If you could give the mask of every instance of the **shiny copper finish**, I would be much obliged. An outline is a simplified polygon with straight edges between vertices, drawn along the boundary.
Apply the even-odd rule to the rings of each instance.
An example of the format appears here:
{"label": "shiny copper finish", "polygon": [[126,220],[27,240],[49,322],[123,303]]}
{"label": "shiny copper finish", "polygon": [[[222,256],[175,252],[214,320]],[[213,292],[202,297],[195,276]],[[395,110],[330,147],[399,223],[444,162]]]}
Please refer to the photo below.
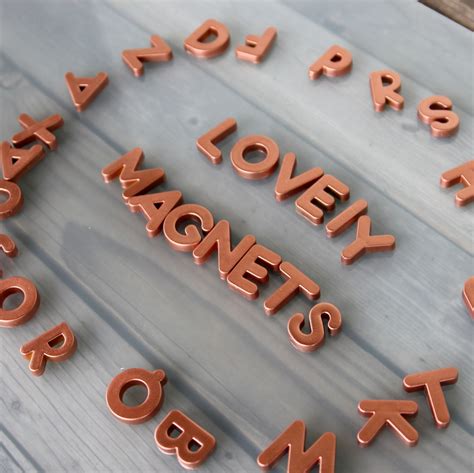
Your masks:
{"label": "shiny copper finish", "polygon": [[275,197],[277,201],[282,201],[299,192],[309,187],[320,178],[324,175],[324,171],[318,167],[310,169],[296,176],[293,176],[297,165],[295,153],[290,152],[284,155],[283,159],[275,186]]}
{"label": "shiny copper finish", "polygon": [[[9,328],[23,324],[29,320],[35,315],[40,303],[40,297],[35,285],[30,280],[20,277],[12,277],[0,280],[0,327]],[[21,293],[23,296],[23,300],[16,308],[7,310],[3,308],[3,304],[7,297],[16,293]]]}
{"label": "shiny copper finish", "polygon": [[465,283],[463,291],[463,298],[467,309],[473,319],[474,319],[474,276],[468,279]]}
{"label": "shiny copper finish", "polygon": [[284,261],[280,264],[279,269],[280,273],[285,277],[286,281],[271,295],[264,301],[264,310],[267,315],[272,315],[276,313],[294,297],[299,293],[303,294],[310,300],[314,300],[320,297],[320,286],[289,262]]}
{"label": "shiny copper finish", "polygon": [[465,188],[457,192],[455,199],[456,206],[461,207],[466,205],[474,201],[474,159],[459,166],[449,170],[442,174],[440,181],[441,187],[446,188],[450,187],[456,184],[461,184],[465,186]]}
{"label": "shiny copper finish", "polygon": [[261,264],[264,264],[273,270],[277,270],[281,262],[281,257],[261,244],[256,244],[246,253],[228,275],[227,282],[230,288],[239,293],[249,300],[253,300],[257,298],[259,294],[258,286],[253,282],[245,278],[246,275],[256,282],[265,283],[268,281],[268,270]]}
{"label": "shiny copper finish", "polygon": [[[199,225],[201,229],[204,233],[210,232],[214,225],[213,217],[210,211],[206,208],[197,204],[183,204],[171,211],[165,218],[163,226],[163,234],[170,245],[174,250],[182,252],[192,252],[198,245],[202,239],[201,235],[196,225]],[[184,234],[177,230],[178,223],[188,219],[194,220],[196,223],[187,225],[184,230]]]}
{"label": "shiny copper finish", "polygon": [[277,29],[274,27],[270,27],[265,30],[262,36],[252,35],[247,35],[245,39],[245,45],[240,45],[236,47],[235,54],[238,59],[250,62],[257,64],[261,62],[268,53],[277,37]]}
{"label": "shiny copper finish", "polygon": [[[279,146],[271,139],[262,135],[251,135],[246,137],[241,138],[233,147],[230,154],[232,164],[236,172],[244,179],[259,180],[267,178],[274,172],[278,165],[279,157]],[[261,152],[266,156],[262,161],[255,163],[248,162],[245,158],[246,153],[256,150]]]}
{"label": "shiny copper finish", "polygon": [[431,134],[435,137],[448,137],[456,133],[459,127],[460,120],[458,116],[455,112],[451,111],[452,107],[452,102],[448,97],[440,96],[433,96],[426,99],[422,100],[418,106],[418,118],[423,122],[431,126]]}
{"label": "shiny copper finish", "polygon": [[[0,234],[0,250],[7,256],[11,258],[15,257],[17,254],[17,248],[15,242],[9,236],[4,234]],[[1,267],[0,268],[0,277],[4,276],[3,275],[3,271]]]}
{"label": "shiny copper finish", "polygon": [[325,334],[323,320],[327,320],[329,334],[333,336],[340,332],[342,325],[342,317],[338,308],[332,304],[328,303],[319,303],[312,308],[309,314],[310,333],[305,333],[302,331],[305,321],[303,313],[295,313],[289,320],[287,328],[290,341],[297,350],[304,352],[309,352],[314,351],[324,344]]}
{"label": "shiny copper finish", "polygon": [[23,113],[18,117],[18,121],[24,130],[16,134],[12,138],[12,142],[14,146],[19,147],[29,143],[35,140],[38,140],[44,143],[49,149],[53,150],[57,148],[57,141],[55,135],[51,132],[61,127],[64,123],[62,117],[58,114],[53,115],[45,119],[38,122],[28,115]]}
{"label": "shiny copper finish", "polygon": [[358,432],[357,437],[360,446],[365,447],[371,443],[382,428],[386,425],[390,426],[396,433],[407,445],[411,447],[417,444],[419,436],[415,428],[407,421],[405,417],[413,417],[417,415],[418,409],[417,403],[412,401],[394,400],[364,400],[359,403],[358,408],[359,412],[365,416],[371,416],[362,429]]}
{"label": "shiny copper finish", "polygon": [[216,143],[222,140],[237,130],[237,121],[233,118],[228,118],[215,127],[197,139],[196,144],[198,150],[208,158],[215,165],[222,163],[222,152],[217,148]]}
{"label": "shiny copper finish", "polygon": [[[162,225],[168,213],[178,205],[182,200],[182,195],[180,191],[169,191],[157,193],[136,196],[131,198],[126,202],[132,212],[142,212],[147,220],[146,229],[149,237],[153,237],[160,233]],[[158,208],[156,205],[160,204]]]}
{"label": "shiny copper finish", "polygon": [[450,415],[443,392],[442,386],[456,383],[458,379],[458,370],[455,368],[444,368],[444,369],[422,372],[406,376],[403,380],[404,389],[408,392],[412,392],[424,389],[426,397],[430,407],[435,423],[438,428],[447,428],[450,422]]}
{"label": "shiny copper finish", "polygon": [[257,463],[261,469],[266,470],[271,469],[288,451],[288,460],[287,473],[307,473],[319,464],[319,473],[335,473],[336,437],[334,433],[326,432],[305,451],[306,435],[306,428],[305,423],[301,420],[297,420],[288,426],[265,450],[261,452],[257,459]]}
{"label": "shiny copper finish", "polygon": [[388,251],[394,251],[396,242],[394,235],[370,235],[371,225],[371,220],[369,216],[363,215],[357,221],[356,239],[342,250],[341,255],[341,263],[348,265],[353,264],[358,259],[366,253],[372,253]]}
{"label": "shiny copper finish", "polygon": [[[207,20],[200,26],[189,36],[184,40],[184,48],[186,52],[196,57],[204,59],[209,59],[223,54],[230,44],[230,36],[226,26],[213,19]],[[216,37],[210,41],[206,42],[206,39],[212,36]]]}
{"label": "shiny copper finish", "polygon": [[17,180],[39,162],[45,154],[43,146],[37,144],[28,149],[17,148],[11,147],[8,142],[5,141],[0,144],[0,157],[3,173],[3,177],[6,181]]}
{"label": "shiny copper finish", "polygon": [[[216,441],[213,435],[201,427],[195,422],[180,411],[172,409],[155,430],[155,440],[157,445],[161,452],[170,455],[176,455],[178,461],[183,468],[190,469],[194,469],[203,464],[214,449],[216,445]],[[175,430],[179,431],[178,437],[172,437],[171,434]],[[194,445],[197,449],[190,450]]]}
{"label": "shiny copper finish", "polygon": [[380,71],[372,72],[369,77],[370,86],[372,99],[376,112],[382,112],[387,104],[393,109],[398,111],[402,109],[404,105],[404,98],[398,93],[401,88],[401,80],[399,74],[390,70],[384,70]]}
{"label": "shiny copper finish", "polygon": [[109,165],[102,169],[102,175],[105,182],[108,183],[119,177],[121,185],[124,190],[122,196],[126,203],[132,197],[146,192],[165,180],[165,174],[162,168],[155,168],[143,170],[137,170],[144,157],[142,149],[137,147],[125,154]]}
{"label": "shiny copper finish", "polygon": [[80,112],[86,109],[89,105],[106,86],[108,83],[108,75],[104,72],[100,72],[94,77],[77,77],[71,72],[67,72],[65,75],[66,84],[75,108]]}
{"label": "shiny copper finish", "polygon": [[[329,211],[335,209],[335,199],[333,195],[343,201],[350,199],[350,192],[349,187],[333,176],[329,175],[324,175],[298,198],[295,202],[296,211],[314,225],[322,224],[324,220],[324,214],[322,208]],[[320,206],[319,208],[316,204]]]}
{"label": "shiny copper finish", "polygon": [[244,236],[240,242],[232,250],[231,241],[231,231],[229,222],[225,220],[220,220],[204,238],[193,251],[193,256],[195,264],[204,264],[215,250],[217,250],[218,260],[218,270],[221,279],[226,279],[227,275],[233,268],[256,242],[255,236],[251,235]]}
{"label": "shiny copper finish", "polygon": [[20,351],[23,357],[30,360],[29,368],[33,375],[40,376],[44,373],[47,361],[60,362],[67,360],[73,355],[77,347],[76,339],[73,332],[65,321],[49,330],[32,340],[24,344],[20,349]]}
{"label": "shiny copper finish", "polygon": [[0,203],[0,220],[6,219],[16,214],[21,208],[23,204],[23,200],[22,193],[20,187],[16,184],[12,182],[4,180],[0,180],[0,194],[7,194],[7,199]]}
{"label": "shiny copper finish", "polygon": [[133,49],[124,50],[122,53],[122,58],[124,62],[132,71],[136,77],[143,75],[144,71],[143,62],[167,62],[171,60],[173,56],[172,50],[164,40],[159,35],[152,35],[150,39],[151,48]]}
{"label": "shiny copper finish", "polygon": [[368,209],[368,205],[367,201],[363,199],[359,199],[350,206],[335,217],[326,224],[326,233],[329,238],[334,238],[342,233],[353,224],[357,221],[359,217],[366,214]]}
{"label": "shiny copper finish", "polygon": [[[167,383],[166,373],[162,370],[151,371],[139,368],[132,368],[123,371],[113,378],[107,389],[106,398],[107,405],[112,414],[121,421],[130,424],[139,424],[145,422],[153,417],[159,410],[164,400],[163,387]],[[126,390],[133,386],[142,385],[147,388],[147,397],[141,404],[134,406],[126,405],[122,400]]]}
{"label": "shiny copper finish", "polygon": [[330,77],[341,76],[349,73],[352,67],[352,54],[346,49],[337,45],[333,45],[318,59],[309,67],[309,78],[312,80],[316,80],[323,74]]}

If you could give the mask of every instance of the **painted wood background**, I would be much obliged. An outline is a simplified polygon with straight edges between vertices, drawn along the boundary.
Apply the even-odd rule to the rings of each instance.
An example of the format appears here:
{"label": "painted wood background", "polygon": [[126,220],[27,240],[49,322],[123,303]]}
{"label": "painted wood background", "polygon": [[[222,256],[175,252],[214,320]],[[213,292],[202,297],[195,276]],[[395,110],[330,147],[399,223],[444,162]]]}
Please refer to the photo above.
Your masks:
{"label": "painted wood background", "polygon": [[[175,458],[161,454],[154,445],[153,430],[171,408],[180,408],[216,436],[219,448],[200,471],[253,472],[258,453],[293,420],[300,418],[307,422],[310,442],[327,430],[337,433],[337,472],[471,472],[474,423],[472,325],[460,295],[464,281],[473,274],[473,209],[454,207],[455,189],[439,189],[439,174],[473,157],[472,33],[414,1],[234,2],[115,2],[3,0],[1,4],[0,114],[2,139],[7,139],[20,129],[15,118],[23,111],[38,119],[59,112],[66,125],[56,133],[60,147],[20,181],[26,199],[22,213],[2,223],[0,229],[15,238],[20,252],[16,259],[1,262],[6,276],[22,275],[36,282],[43,302],[34,320],[14,330],[1,330],[1,471],[181,471]],[[290,347],[286,332],[287,318],[296,311],[307,311],[311,305],[300,296],[273,319],[263,315],[262,301],[281,281],[275,274],[257,302],[249,303],[233,292],[218,278],[214,259],[200,268],[189,255],[172,252],[162,237],[147,239],[142,216],[129,213],[121,201],[119,184],[104,185],[99,170],[136,145],[144,149],[147,166],[163,166],[169,178],[165,188],[182,190],[187,201],[205,204],[217,218],[229,219],[237,238],[249,233],[309,274],[322,286],[322,300],[336,303],[344,316],[344,331],[313,354],[301,354]],[[279,205],[272,196],[275,177],[256,183],[240,180],[232,170],[227,157],[234,138],[225,141],[223,164],[214,168],[195,149],[195,138],[229,115],[239,120],[239,135],[266,133],[278,142],[282,153],[296,152],[300,171],[318,165],[350,186],[353,198],[367,198],[376,233],[393,233],[398,240],[395,253],[365,257],[352,267],[340,266],[339,253],[352,239],[354,229],[334,240],[327,239],[323,228],[313,228],[294,212],[293,200]],[[138,427],[121,424],[109,414],[104,399],[107,384],[122,368],[163,368],[169,376],[163,408],[155,419]],[[267,60],[258,67],[237,61],[232,51],[208,62],[186,56],[181,41],[206,18],[216,18],[229,26],[233,49],[248,33],[258,33],[271,24],[278,28],[279,38]],[[413,425],[420,431],[420,445],[410,450],[386,430],[369,449],[358,448],[355,435],[365,420],[357,414],[357,401],[367,398],[407,398],[419,401],[420,411]],[[21,344],[65,319],[78,336],[78,351],[69,362],[49,365],[43,378],[32,377],[18,351]],[[445,391],[453,422],[447,431],[436,431],[422,393],[404,394],[401,378],[407,373],[453,365],[460,370],[459,383]],[[435,93],[451,97],[462,126],[455,138],[437,141],[415,117],[418,101]],[[406,105],[402,112],[373,113],[368,84],[369,72],[388,67],[400,73]],[[159,34],[174,48],[172,63],[146,66],[143,78],[136,80],[120,58],[123,49],[147,46],[150,34]],[[75,113],[66,89],[63,75],[69,70],[85,76],[107,71],[111,83],[85,113]],[[307,67],[334,42],[352,50],[354,65],[351,75],[336,79],[307,80]]]}

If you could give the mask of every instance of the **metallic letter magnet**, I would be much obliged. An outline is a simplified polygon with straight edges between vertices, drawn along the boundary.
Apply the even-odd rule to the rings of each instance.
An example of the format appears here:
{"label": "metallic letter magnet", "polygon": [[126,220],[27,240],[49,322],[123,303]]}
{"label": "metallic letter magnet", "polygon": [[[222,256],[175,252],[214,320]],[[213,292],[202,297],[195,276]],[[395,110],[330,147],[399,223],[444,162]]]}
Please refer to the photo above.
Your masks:
{"label": "metallic letter magnet", "polygon": [[250,62],[257,64],[261,62],[268,53],[277,37],[277,29],[274,27],[270,27],[265,30],[262,36],[252,35],[247,35],[245,39],[245,45],[240,45],[236,48],[235,53],[238,59]]}
{"label": "metallic letter magnet", "polygon": [[[230,41],[230,36],[226,26],[213,19],[207,20],[200,26],[189,36],[184,40],[184,48],[186,52],[196,57],[204,59],[209,59],[223,54],[229,45]],[[209,38],[213,38],[209,41],[205,41]]]}
{"label": "metallic letter magnet", "polygon": [[68,72],[65,76],[66,83],[73,103],[78,112],[83,112],[89,105],[106,86],[108,83],[108,75],[104,72],[100,72],[94,77],[76,77],[72,72]]}
{"label": "metallic letter magnet", "polygon": [[197,149],[211,161],[211,163],[216,165],[222,163],[222,152],[217,148],[216,143],[222,140],[237,130],[237,121],[233,118],[228,118],[215,127],[197,139],[196,143]]}
{"label": "metallic letter magnet", "polygon": [[402,110],[404,103],[404,98],[398,93],[401,88],[401,81],[400,77],[396,72],[389,70],[384,70],[380,71],[372,72],[369,77],[370,86],[373,104],[376,111],[378,112],[382,112],[387,104],[396,111]]}
{"label": "metallic letter magnet", "polygon": [[442,174],[440,181],[441,187],[446,188],[450,187],[456,184],[461,184],[465,186],[465,188],[457,192],[455,199],[456,206],[461,207],[466,205],[474,201],[474,159],[459,166],[449,170]]}
{"label": "metallic letter magnet", "polygon": [[337,45],[333,45],[314,63],[309,67],[309,76],[311,80],[316,80],[323,74],[329,77],[341,76],[349,73],[352,67],[352,54],[346,49]]}
{"label": "metallic letter magnet", "polygon": [[421,101],[418,107],[418,118],[423,122],[430,125],[431,133],[434,137],[441,138],[448,137],[456,133],[459,127],[460,120],[458,116],[455,112],[451,111],[452,107],[452,102],[448,97],[440,96],[433,96]]}
{"label": "metallic letter magnet", "polygon": [[[0,250],[8,257],[12,258],[16,256],[18,251],[15,243],[12,238],[7,235],[3,234],[0,234]],[[3,275],[3,271],[0,265],[0,277],[4,276]]]}
{"label": "metallic letter magnet", "polygon": [[64,123],[62,117],[58,114],[53,115],[45,119],[38,122],[28,115],[23,113],[18,117],[18,121],[24,130],[16,134],[12,138],[12,142],[16,147],[20,147],[33,141],[38,140],[42,142],[51,150],[55,150],[57,147],[57,141],[55,135],[51,132],[61,127]]}
{"label": "metallic letter magnet", "polygon": [[463,291],[463,298],[467,309],[473,319],[474,319],[474,276],[468,279],[465,283]]}
{"label": "metallic letter magnet", "polygon": [[0,144],[0,157],[3,173],[3,178],[7,181],[13,181],[17,180],[39,162],[43,158],[45,153],[42,145],[37,144],[28,149],[17,148],[11,147],[8,142],[5,141]]}
{"label": "metallic letter magnet", "polygon": [[13,182],[4,180],[0,180],[0,194],[7,194],[7,199],[0,203],[0,220],[6,219],[18,213],[21,208],[23,204],[23,199],[21,190],[19,186]]}
{"label": "metallic letter magnet", "polygon": [[[132,368],[123,371],[113,378],[107,389],[106,396],[107,405],[114,416],[121,421],[130,424],[137,424],[145,422],[150,419],[157,413],[161,406],[164,399],[162,386],[166,385],[167,379],[164,370],[149,371],[139,368]],[[141,404],[134,406],[130,406],[125,404],[122,399],[126,390],[133,386],[142,385],[146,387],[147,391],[147,397]]]}
{"label": "metallic letter magnet", "polygon": [[[28,321],[35,315],[40,303],[40,297],[35,285],[30,280],[20,277],[12,277],[0,280],[0,327],[11,328],[22,324]],[[23,299],[19,306],[13,309],[8,310],[3,308],[3,303],[7,297],[16,293],[22,293]]]}

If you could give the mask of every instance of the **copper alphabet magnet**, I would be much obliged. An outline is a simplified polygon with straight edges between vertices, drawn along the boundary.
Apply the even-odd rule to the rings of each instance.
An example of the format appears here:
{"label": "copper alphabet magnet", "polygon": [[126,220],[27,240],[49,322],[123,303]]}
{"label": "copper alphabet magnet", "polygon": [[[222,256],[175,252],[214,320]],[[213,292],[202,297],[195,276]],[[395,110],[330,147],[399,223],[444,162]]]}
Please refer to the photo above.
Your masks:
{"label": "copper alphabet magnet", "polygon": [[23,204],[23,198],[21,190],[19,186],[13,182],[4,180],[0,180],[0,194],[6,194],[7,196],[6,200],[0,203],[0,220],[6,219],[18,213],[21,208]]}
{"label": "copper alphabet magnet", "polygon": [[252,35],[245,36],[245,45],[240,45],[236,48],[235,53],[238,59],[250,62],[257,64],[261,62],[270,50],[277,37],[277,29],[274,27],[270,27],[265,30],[262,36]]}
{"label": "copper alphabet magnet", "polygon": [[[213,435],[201,427],[195,422],[180,411],[172,409],[155,430],[155,440],[158,447],[163,454],[175,455],[183,468],[190,469],[194,469],[203,464],[214,449],[216,445],[216,441]],[[177,431],[177,436],[172,436],[173,431]]]}
{"label": "copper alphabet magnet", "polygon": [[350,198],[350,188],[333,176],[329,175],[324,175],[300,196],[295,202],[295,207],[297,212],[314,225],[318,225],[324,222],[324,212],[320,207],[328,211],[335,209],[335,200],[334,196],[344,202]]}
{"label": "copper alphabet magnet", "polygon": [[310,169],[296,176],[294,174],[297,164],[296,155],[291,152],[286,154],[283,158],[278,177],[275,186],[275,196],[276,200],[281,201],[285,200],[297,193],[309,187],[324,175],[324,171],[318,167]]}
{"label": "copper alphabet magnet", "polygon": [[439,138],[450,137],[458,131],[460,121],[458,115],[452,111],[452,102],[448,97],[440,96],[432,96],[421,101],[418,107],[418,118],[423,122],[430,125],[432,136]]}
{"label": "copper alphabet magnet", "polygon": [[394,236],[390,235],[371,235],[371,220],[369,216],[363,215],[357,221],[356,239],[342,250],[341,255],[341,262],[346,265],[353,264],[358,259],[366,253],[371,253],[387,251],[394,251],[396,241]]}
{"label": "copper alphabet magnet", "polygon": [[367,201],[363,199],[359,199],[346,209],[340,213],[326,224],[326,233],[329,238],[333,238],[341,234],[359,219],[359,217],[366,214],[368,209],[368,205]]}
{"label": "copper alphabet magnet", "polygon": [[326,432],[320,437],[305,451],[306,435],[306,424],[301,420],[297,420],[291,424],[276,438],[272,442],[265,450],[261,452],[257,459],[257,463],[262,470],[268,470],[274,467],[277,462],[288,452],[288,456],[287,473],[304,473],[316,470],[312,469],[319,464],[319,473],[335,473],[336,445],[336,437],[334,433],[330,432]]}
{"label": "copper alphabet magnet", "polygon": [[455,202],[456,206],[461,207],[469,204],[474,201],[474,159],[447,171],[441,175],[440,182],[441,187],[448,188],[457,184],[462,184],[465,188],[456,193]]}
{"label": "copper alphabet magnet", "polygon": [[[0,327],[9,328],[20,325],[28,321],[35,315],[40,303],[40,297],[36,287],[30,280],[20,277],[12,277],[0,280]],[[16,293],[22,293],[23,299],[19,306],[13,309],[4,309],[3,304],[7,297]]]}
{"label": "copper alphabet magnet", "polygon": [[134,49],[124,50],[122,53],[122,58],[124,62],[132,71],[136,77],[143,76],[144,70],[143,62],[167,62],[171,60],[173,56],[171,48],[168,45],[159,35],[152,35],[150,39],[150,43],[152,47],[148,48]]}
{"label": "copper alphabet magnet", "polygon": [[63,322],[45,332],[36,338],[24,344],[20,350],[23,357],[30,360],[29,368],[33,375],[40,376],[44,373],[47,361],[60,362],[67,360],[73,355],[77,347],[77,342],[74,334],[67,323]]}
{"label": "copper alphabet magnet", "polygon": [[196,143],[197,149],[210,160],[212,164],[219,165],[222,161],[222,152],[217,148],[216,143],[224,139],[237,130],[237,121],[233,118],[228,118],[215,127],[197,139]]}
{"label": "copper alphabet magnet", "polygon": [[230,44],[230,36],[226,26],[213,19],[207,20],[200,26],[189,36],[184,40],[184,48],[186,52],[196,57],[204,59],[209,59],[220,55],[224,53]]}
{"label": "copper alphabet magnet", "polygon": [[231,243],[231,230],[230,223],[226,220],[220,220],[198,245],[193,251],[193,256],[195,264],[204,264],[215,250],[217,250],[218,258],[218,270],[221,279],[226,279],[227,275],[233,268],[256,242],[255,236],[251,235],[244,236],[238,244],[232,250]]}
{"label": "copper alphabet magnet", "polygon": [[[113,378],[107,389],[106,396],[106,401],[109,409],[116,418],[123,422],[130,424],[137,424],[145,422],[153,417],[159,411],[164,399],[163,386],[166,384],[167,380],[164,370],[149,371],[139,368],[132,368],[123,371]],[[147,388],[147,397],[141,404],[134,406],[130,406],[125,404],[122,399],[126,390],[133,386],[142,385]]]}
{"label": "copper alphabet magnet", "polygon": [[[245,179],[254,180],[260,180],[269,177],[277,168],[279,160],[279,146],[271,139],[262,135],[251,135],[246,137],[241,138],[233,147],[230,155],[232,164],[238,175]],[[263,153],[265,157],[262,161],[255,163],[250,162],[245,159],[245,155],[252,151],[259,151]]]}
{"label": "copper alphabet magnet", "polygon": [[[15,257],[17,254],[17,248],[15,243],[12,238],[7,235],[3,234],[0,234],[0,250],[7,256],[11,258]],[[4,276],[3,275],[3,271],[0,265],[0,277]]]}
{"label": "copper alphabet magnet", "polygon": [[[253,300],[257,298],[259,294],[258,286],[253,281],[264,283],[268,281],[268,269],[261,264],[264,264],[273,270],[277,270],[281,262],[281,257],[261,244],[256,244],[245,254],[228,275],[227,280],[228,286],[233,290],[239,293],[249,300]],[[247,279],[247,275],[251,280]]]}
{"label": "copper alphabet magnet", "polygon": [[24,130],[16,134],[12,138],[13,146],[20,147],[33,141],[38,140],[45,144],[50,150],[55,150],[57,147],[57,141],[55,135],[51,132],[61,127],[64,123],[62,118],[58,113],[38,122],[28,115],[24,113],[18,117],[18,121]]}
{"label": "copper alphabet magnet", "polygon": [[97,96],[106,86],[108,83],[108,75],[104,72],[100,72],[94,77],[77,77],[71,72],[67,72],[65,78],[69,93],[76,109],[80,112],[84,111]]}
{"label": "copper alphabet magnet", "polygon": [[267,315],[272,315],[276,313],[294,297],[300,292],[304,294],[309,300],[314,300],[318,298],[320,294],[320,289],[319,285],[290,263],[285,261],[280,264],[279,270],[286,280],[276,291],[265,300],[264,305],[264,310]]}
{"label": "copper alphabet magnet", "polygon": [[314,351],[324,344],[325,334],[323,320],[327,320],[329,334],[333,336],[340,332],[342,325],[342,317],[338,308],[332,304],[328,303],[319,303],[312,308],[309,314],[310,333],[306,333],[302,331],[305,321],[303,313],[297,313],[292,316],[288,322],[287,329],[290,341],[297,350],[304,352],[310,352]]}
{"label": "copper alphabet magnet", "polygon": [[426,397],[432,413],[435,423],[438,428],[447,428],[450,422],[450,416],[443,391],[442,386],[456,383],[458,379],[458,370],[455,368],[447,368],[407,375],[403,380],[404,389],[408,392],[412,392],[424,389]]}
{"label": "copper alphabet magnet", "polygon": [[418,433],[405,417],[413,417],[417,415],[418,409],[417,403],[413,401],[393,400],[363,400],[358,404],[358,409],[361,414],[370,418],[358,433],[357,438],[360,446],[365,447],[371,443],[384,426],[390,426],[401,439],[406,444],[411,447],[416,445],[419,437]]}
{"label": "copper alphabet magnet", "polygon": [[398,93],[401,88],[401,81],[400,77],[396,72],[389,70],[384,70],[380,71],[372,72],[369,77],[370,86],[373,104],[376,112],[382,112],[387,104],[396,111],[402,110],[404,103],[404,98]]}
{"label": "copper alphabet magnet", "polygon": [[341,76],[349,73],[352,67],[352,54],[346,49],[337,45],[333,45],[318,59],[309,67],[309,78],[312,80],[316,80],[323,74],[329,77]]}
{"label": "copper alphabet magnet", "polygon": [[474,319],[474,276],[468,279],[465,283],[463,291],[463,299],[465,303],[467,309],[472,318]]}
{"label": "copper alphabet magnet", "polygon": [[45,153],[43,146],[37,144],[27,149],[13,147],[7,142],[5,141],[0,144],[0,157],[3,173],[3,177],[6,181],[17,180],[39,162],[43,158]]}
{"label": "copper alphabet magnet", "polygon": [[[192,252],[198,245],[201,241],[202,237],[197,227],[198,224],[202,231],[206,233],[212,230],[214,224],[214,220],[210,211],[206,208],[197,204],[183,204],[171,211],[165,218],[163,226],[163,233],[168,243],[174,250],[182,252]],[[178,227],[179,223],[191,219],[196,223],[187,225],[184,230],[184,234],[178,231]]]}

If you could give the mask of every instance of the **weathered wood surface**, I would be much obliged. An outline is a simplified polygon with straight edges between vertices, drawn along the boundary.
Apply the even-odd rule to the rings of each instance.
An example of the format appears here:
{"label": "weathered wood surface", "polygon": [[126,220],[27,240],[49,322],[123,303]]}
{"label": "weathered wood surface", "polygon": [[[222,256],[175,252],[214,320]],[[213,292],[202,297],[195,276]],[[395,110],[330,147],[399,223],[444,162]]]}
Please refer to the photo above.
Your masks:
{"label": "weathered wood surface", "polygon": [[[175,458],[163,455],[154,447],[153,429],[170,408],[179,407],[217,436],[218,449],[201,471],[257,472],[256,457],[272,438],[297,417],[306,420],[311,440],[328,429],[338,435],[337,471],[410,472],[471,471],[473,366],[472,361],[472,325],[459,296],[464,282],[473,272],[473,210],[454,208],[454,190],[438,189],[439,174],[472,156],[472,72],[467,61],[472,47],[470,32],[414,2],[361,2],[325,4],[229,3],[79,3],[19,1],[2,3],[1,118],[2,140],[17,132],[16,118],[22,111],[39,118],[58,111],[66,124],[57,134],[60,146],[20,182],[26,198],[23,213],[1,224],[19,245],[19,257],[3,263],[6,275],[23,275],[37,282],[43,303],[35,319],[20,328],[0,332],[2,347],[1,470],[80,471],[179,471]],[[273,319],[263,316],[262,301],[280,282],[275,275],[257,303],[247,303],[218,279],[214,259],[202,268],[194,265],[190,256],[173,252],[161,238],[147,239],[142,218],[128,212],[121,201],[119,185],[104,185],[99,169],[136,145],[144,148],[147,166],[164,166],[168,179],[165,188],[182,190],[187,201],[205,204],[217,217],[230,219],[237,237],[249,233],[315,278],[322,287],[322,299],[336,303],[344,314],[344,331],[314,354],[299,354],[287,342],[286,325],[289,315],[311,307],[300,297]],[[366,257],[349,269],[339,265],[339,252],[352,238],[353,230],[333,241],[295,214],[292,202],[277,204],[273,198],[274,178],[256,184],[239,180],[226,159],[220,167],[211,167],[195,149],[195,138],[228,115],[237,117],[240,136],[257,131],[275,138],[283,152],[295,151],[301,171],[317,164],[350,185],[353,198],[367,198],[376,233],[394,233],[398,249],[391,255]],[[365,420],[357,414],[357,402],[364,398],[407,398],[400,381],[406,373],[450,365],[460,368],[460,382],[446,391],[453,422],[446,432],[436,431],[422,394],[408,396],[420,402],[420,413],[414,424],[421,434],[420,445],[409,450],[386,431],[369,450],[357,448],[355,434]],[[155,420],[134,428],[114,421],[103,402],[107,383],[121,369],[135,366],[166,369],[169,378],[163,408]],[[249,33],[257,33],[272,23],[280,30],[276,46],[260,67],[237,62],[231,52],[207,63],[190,58],[182,50],[182,39],[209,16],[227,23],[234,47]],[[80,349],[68,363],[50,366],[40,380],[30,376],[18,351],[21,343],[64,319],[78,335]],[[427,129],[416,121],[417,102],[433,93],[451,96],[463,123],[457,137],[442,141],[432,139]],[[376,115],[371,108],[367,73],[386,66],[401,73],[406,110]],[[170,64],[147,65],[143,79],[134,79],[119,55],[124,48],[147,46],[150,33],[160,34],[173,48],[175,57]],[[86,75],[107,70],[111,83],[85,114],[74,113],[64,82],[65,71]],[[307,65],[334,42],[351,49],[355,68],[346,78],[310,82],[306,75]],[[444,43],[431,32],[443,30]],[[233,138],[223,146],[226,158]]]}

